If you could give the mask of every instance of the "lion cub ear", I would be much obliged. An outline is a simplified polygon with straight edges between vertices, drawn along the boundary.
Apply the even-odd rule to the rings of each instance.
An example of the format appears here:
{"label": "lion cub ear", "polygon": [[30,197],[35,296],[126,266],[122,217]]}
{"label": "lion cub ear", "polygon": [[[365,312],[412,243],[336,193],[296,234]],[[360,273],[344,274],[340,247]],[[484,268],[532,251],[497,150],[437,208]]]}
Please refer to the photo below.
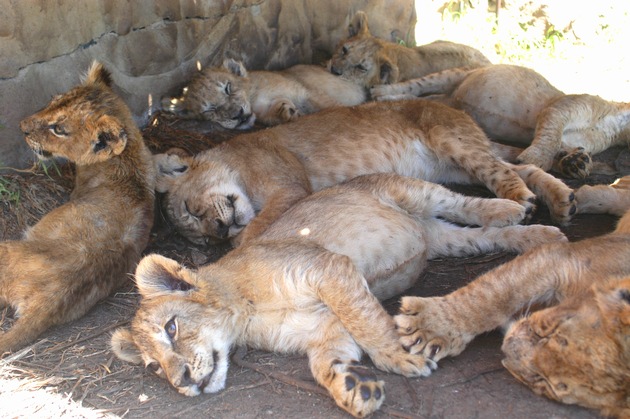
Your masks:
{"label": "lion cub ear", "polygon": [[141,295],[145,298],[149,298],[173,294],[175,292],[187,292],[195,288],[192,282],[191,272],[177,262],[173,260],[157,254],[153,254],[147,256],[141,260],[136,269],[135,275],[136,283]]}
{"label": "lion cub ear", "polygon": [[397,66],[391,62],[388,58],[384,57],[380,57],[379,70],[379,84],[392,84],[398,82],[399,78],[399,70]]}
{"label": "lion cub ear", "polygon": [[112,335],[110,343],[112,350],[117,357],[124,361],[136,364],[140,364],[143,360],[140,352],[133,338],[133,334],[129,328],[118,328]]}
{"label": "lion cub ear", "polygon": [[97,134],[96,138],[91,139],[91,145],[93,153],[100,157],[107,157],[110,155],[118,155],[122,153],[126,146],[128,137],[124,128],[117,119],[107,115],[100,117],[97,123]]}
{"label": "lion cub ear", "polygon": [[170,152],[153,155],[153,162],[157,175],[155,188],[157,192],[164,193],[169,191],[175,179],[187,172],[189,168],[188,157],[169,151]]}
{"label": "lion cub ear", "polygon": [[242,62],[236,60],[231,58],[226,58],[223,62],[223,67],[233,74],[240,77],[247,77],[248,75],[247,71],[245,67]]}
{"label": "lion cub ear", "polygon": [[92,64],[85,77],[84,82],[85,85],[96,84],[101,84],[110,88],[112,84],[112,79],[111,74],[100,62],[94,61]]}
{"label": "lion cub ear", "polygon": [[349,37],[353,37],[357,35],[364,36],[370,35],[368,24],[368,17],[366,13],[362,11],[358,11],[354,16],[349,24],[348,29]]}

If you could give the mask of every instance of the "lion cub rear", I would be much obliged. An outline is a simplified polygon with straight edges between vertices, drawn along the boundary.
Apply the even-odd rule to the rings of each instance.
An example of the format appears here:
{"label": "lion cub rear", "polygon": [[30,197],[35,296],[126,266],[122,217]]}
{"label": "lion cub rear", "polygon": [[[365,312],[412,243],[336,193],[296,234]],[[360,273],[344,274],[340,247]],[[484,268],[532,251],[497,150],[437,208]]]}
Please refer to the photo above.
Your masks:
{"label": "lion cub rear", "polygon": [[111,89],[111,75],[100,63],[93,63],[83,84],[56,98],[45,109],[20,122],[26,141],[39,158],[63,157],[77,164],[75,186],[69,202],[50,212],[25,233],[23,240],[0,242],[0,302],[15,309],[17,319],[11,328],[0,335],[0,353],[17,349],[34,340],[49,327],[73,320],[83,315],[97,302],[127,281],[147,243],[153,219],[155,173],[150,155],[126,105]]}

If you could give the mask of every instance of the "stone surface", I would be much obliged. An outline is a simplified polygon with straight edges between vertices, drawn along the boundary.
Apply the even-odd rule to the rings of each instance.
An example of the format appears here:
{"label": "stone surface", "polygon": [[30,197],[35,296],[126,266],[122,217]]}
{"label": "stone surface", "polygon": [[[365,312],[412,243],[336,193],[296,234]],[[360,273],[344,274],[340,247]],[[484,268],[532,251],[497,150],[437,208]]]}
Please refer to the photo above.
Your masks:
{"label": "stone surface", "polygon": [[19,120],[41,108],[55,95],[66,91],[78,82],[92,60],[100,60],[111,70],[118,90],[130,106],[139,124],[144,124],[162,95],[174,93],[187,81],[197,65],[212,65],[220,63],[226,55],[243,60],[252,69],[278,69],[299,63],[317,63],[327,59],[338,42],[346,36],[349,19],[359,10],[367,11],[370,19],[370,29],[375,35],[388,39],[401,39],[413,44],[415,17],[414,0],[138,0],[130,2],[126,0],[59,1],[36,0],[18,1],[0,0],[0,141],[0,166],[25,167],[33,158],[23,141],[18,126]]}

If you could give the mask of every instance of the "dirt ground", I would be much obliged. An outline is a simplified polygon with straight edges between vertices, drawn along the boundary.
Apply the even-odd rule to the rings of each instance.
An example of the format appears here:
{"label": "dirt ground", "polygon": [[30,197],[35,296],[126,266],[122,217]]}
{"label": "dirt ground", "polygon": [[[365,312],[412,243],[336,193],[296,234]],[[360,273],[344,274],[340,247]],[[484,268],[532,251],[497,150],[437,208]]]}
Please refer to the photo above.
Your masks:
{"label": "dirt ground", "polygon": [[[49,331],[32,345],[0,360],[0,417],[46,418],[51,417],[78,418],[121,417],[134,418],[208,417],[217,418],[256,418],[275,417],[348,418],[310,377],[306,356],[280,355],[242,348],[234,354],[228,376],[227,388],[221,393],[190,398],[180,395],[165,382],[143,368],[119,361],[109,350],[109,337],[115,328],[127,324],[137,308],[138,296],[131,285],[99,304],[82,319]],[[386,383],[386,398],[383,408],[373,418],[589,418],[598,417],[595,412],[578,407],[559,404],[538,396],[516,381],[501,365],[500,333],[494,332],[478,337],[459,357],[443,360],[430,378],[412,379],[376,371]],[[2,213],[1,238],[16,238],[18,231],[67,198],[72,173],[64,166],[61,177],[49,170],[50,176],[4,177],[22,192],[20,204],[9,202],[4,196],[0,202]],[[515,257],[507,252],[471,258],[433,260],[408,295],[430,296],[444,294],[471,281],[480,274]],[[228,246],[205,248],[195,247],[173,232],[162,216],[158,216],[147,253],[158,252],[191,266],[212,262],[229,250]],[[209,146],[208,138],[223,140],[230,136],[225,133],[214,133],[211,137],[180,129],[189,127],[161,121],[145,130],[145,137],[153,151],[161,151],[176,145],[194,152]],[[573,241],[605,233],[613,229],[616,219],[611,216],[578,215],[564,232]],[[620,173],[628,174],[628,149],[615,149],[598,156],[600,160],[616,166]],[[453,186],[456,191],[474,195],[491,196],[485,188]],[[545,207],[538,211],[534,222],[549,224]],[[594,176],[587,183],[607,183],[615,179],[608,176]],[[392,314],[397,311],[397,298],[383,303]],[[580,182],[567,182],[576,188]]]}

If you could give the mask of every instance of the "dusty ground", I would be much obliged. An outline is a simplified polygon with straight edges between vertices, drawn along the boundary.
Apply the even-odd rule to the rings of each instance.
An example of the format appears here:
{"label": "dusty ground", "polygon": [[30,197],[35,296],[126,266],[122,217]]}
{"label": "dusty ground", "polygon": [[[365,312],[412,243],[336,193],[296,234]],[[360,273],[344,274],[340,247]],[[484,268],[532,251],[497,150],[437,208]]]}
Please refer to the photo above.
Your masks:
{"label": "dusty ground", "polygon": [[[0,361],[0,416],[37,418],[58,417],[108,417],[159,418],[182,417],[245,418],[279,417],[348,418],[312,380],[305,356],[273,354],[244,349],[235,354],[229,373],[227,389],[217,394],[188,398],[180,395],[165,382],[144,369],[117,360],[107,347],[112,330],[127,323],[136,309],[138,297],[131,285],[101,303],[79,321],[51,330],[33,345]],[[386,382],[387,397],[383,409],[373,417],[430,418],[585,418],[598,417],[594,412],[579,407],[562,405],[537,396],[514,379],[501,365],[500,333],[494,332],[477,338],[463,354],[456,358],[443,360],[435,373],[427,379],[407,379],[393,374],[377,373]],[[57,174],[7,178],[11,187],[22,190],[19,206],[2,196],[0,232],[4,238],[16,237],[18,231],[67,198],[71,170],[63,169],[61,179]],[[434,260],[409,294],[427,296],[444,294],[466,283],[487,270],[514,257],[511,253],[500,253],[473,258]],[[159,215],[148,252],[159,252],[193,266],[213,261],[230,249],[226,247],[197,248],[177,236]],[[147,141],[153,149],[162,151],[174,145],[196,151],[207,146],[207,137],[194,132],[182,132],[163,122],[144,131]],[[564,231],[572,241],[612,231],[616,218],[610,216],[580,215]],[[600,158],[616,166],[627,175],[628,149],[615,149]],[[485,188],[455,187],[458,191],[477,195],[489,195]],[[545,208],[541,208],[534,222],[549,223]],[[384,302],[392,314],[398,308],[396,299]],[[588,183],[610,182],[612,177],[593,177]],[[229,135],[222,133],[211,138],[225,139]]]}

